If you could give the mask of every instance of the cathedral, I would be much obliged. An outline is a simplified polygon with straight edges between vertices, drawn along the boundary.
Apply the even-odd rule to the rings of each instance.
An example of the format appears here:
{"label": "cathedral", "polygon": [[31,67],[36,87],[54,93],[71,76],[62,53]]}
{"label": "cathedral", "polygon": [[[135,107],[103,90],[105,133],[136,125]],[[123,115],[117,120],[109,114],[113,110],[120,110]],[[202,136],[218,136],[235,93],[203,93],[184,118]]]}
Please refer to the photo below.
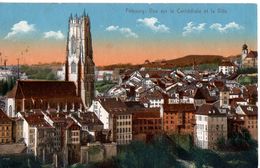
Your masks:
{"label": "cathedral", "polygon": [[7,93],[5,107],[6,114],[10,117],[16,117],[18,112],[28,112],[33,109],[52,110],[59,112],[85,111],[91,104],[94,97],[94,82],[95,78],[94,73],[94,65],[93,58],[92,41],[90,29],[90,19],[84,12],[82,16],[78,17],[77,15],[74,17],[70,16],[68,24],[68,29],[65,70],[65,81],[40,81],[34,80],[17,80],[17,83],[11,91]]}
{"label": "cathedral", "polygon": [[69,28],[67,39],[67,48],[66,65],[65,69],[66,73],[65,80],[68,81],[72,81],[75,83],[77,90],[77,94],[81,97],[85,107],[90,107],[91,104],[94,97],[94,79],[95,81],[94,69],[95,63],[94,65],[93,58],[92,41],[90,29],[90,21],[89,16],[86,16],[85,11],[81,17],[76,16],[74,17],[70,16],[69,21],[68,30]]}

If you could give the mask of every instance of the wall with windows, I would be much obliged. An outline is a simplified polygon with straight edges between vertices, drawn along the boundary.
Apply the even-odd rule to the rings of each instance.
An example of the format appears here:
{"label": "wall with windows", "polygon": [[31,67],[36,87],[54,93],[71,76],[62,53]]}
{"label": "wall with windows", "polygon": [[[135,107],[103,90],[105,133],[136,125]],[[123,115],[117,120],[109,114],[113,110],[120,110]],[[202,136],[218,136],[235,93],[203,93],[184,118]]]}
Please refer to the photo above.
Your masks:
{"label": "wall with windows", "polygon": [[129,144],[132,139],[132,114],[124,114],[120,115],[117,115],[116,124],[116,140],[118,144]]}

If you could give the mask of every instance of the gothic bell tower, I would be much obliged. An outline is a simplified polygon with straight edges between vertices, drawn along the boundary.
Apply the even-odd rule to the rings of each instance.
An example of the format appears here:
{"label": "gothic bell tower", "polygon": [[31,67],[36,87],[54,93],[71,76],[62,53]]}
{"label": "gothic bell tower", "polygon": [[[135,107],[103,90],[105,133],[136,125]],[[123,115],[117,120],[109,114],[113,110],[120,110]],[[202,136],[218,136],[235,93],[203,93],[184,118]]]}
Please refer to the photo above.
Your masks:
{"label": "gothic bell tower", "polygon": [[66,72],[65,81],[72,81],[76,84],[77,92],[78,96],[81,97],[85,107],[90,107],[91,104],[94,97],[94,82],[95,78],[94,71],[95,63],[94,65],[93,58],[92,41],[90,29],[90,20],[88,14],[87,17],[84,10],[83,16],[78,17],[76,14],[73,18],[72,14],[69,19],[68,28],[67,43],[66,66],[65,70]]}

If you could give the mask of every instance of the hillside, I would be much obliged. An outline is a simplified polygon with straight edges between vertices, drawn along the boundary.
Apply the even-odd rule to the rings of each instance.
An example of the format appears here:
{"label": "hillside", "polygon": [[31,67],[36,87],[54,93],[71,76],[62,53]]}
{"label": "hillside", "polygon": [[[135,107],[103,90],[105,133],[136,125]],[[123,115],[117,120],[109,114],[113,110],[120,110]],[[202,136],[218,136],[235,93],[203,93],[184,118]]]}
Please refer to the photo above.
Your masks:
{"label": "hillside", "polygon": [[143,67],[156,68],[172,68],[181,67],[192,66],[194,62],[198,65],[203,64],[217,64],[221,62],[221,60],[225,58],[225,57],[218,55],[188,55],[180,58],[168,60],[165,60],[150,62],[148,60],[143,64],[134,65],[130,64],[117,64],[99,67],[97,68],[101,69],[112,70],[116,68],[139,68]]}

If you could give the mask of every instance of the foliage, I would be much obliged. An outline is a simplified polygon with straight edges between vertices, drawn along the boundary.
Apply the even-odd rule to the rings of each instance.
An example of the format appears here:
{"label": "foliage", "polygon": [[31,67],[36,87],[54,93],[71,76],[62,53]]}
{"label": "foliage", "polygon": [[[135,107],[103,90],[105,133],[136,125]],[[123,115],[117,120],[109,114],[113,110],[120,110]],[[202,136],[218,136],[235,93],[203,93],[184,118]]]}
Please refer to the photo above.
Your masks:
{"label": "foliage", "polygon": [[110,81],[96,81],[95,84],[95,88],[98,92],[103,93],[107,92],[107,91],[115,85],[116,84]]}
{"label": "foliage", "polygon": [[25,72],[29,79],[33,79],[50,80],[57,80],[57,76],[56,75],[51,68],[42,67],[38,66],[32,66],[22,65],[21,68],[21,72]]}
{"label": "foliage", "polygon": [[0,95],[4,95],[13,88],[16,82],[16,78],[14,77],[11,77],[7,78],[7,80],[3,80],[3,78],[0,82]]}
{"label": "foliage", "polygon": [[257,83],[257,76],[244,76],[239,78],[239,83],[242,85],[248,85]]}
{"label": "foliage", "polygon": [[147,168],[174,167],[181,167],[181,163],[177,162],[173,150],[174,147],[170,140],[163,136],[159,136],[149,143],[137,142],[139,141],[133,142],[127,146],[125,151],[120,153],[117,158],[118,162],[118,167],[127,168],[137,167],[142,168]]}
{"label": "foliage", "polygon": [[218,149],[220,150],[229,151],[233,151],[250,150],[256,148],[257,144],[252,138],[249,132],[246,128],[244,128],[239,132],[233,132],[228,140],[219,139],[217,143]]}
{"label": "foliage", "polygon": [[217,70],[218,68],[218,64],[212,63],[210,64],[200,64],[199,66],[199,70],[203,70],[201,71],[206,70]]}
{"label": "foliage", "polygon": [[89,149],[89,153],[92,154],[99,154],[97,153],[101,152],[101,146],[91,146]]}
{"label": "foliage", "polygon": [[23,168],[36,168],[40,167],[41,163],[32,155],[24,154],[23,155],[19,155],[5,156],[1,156],[0,159],[0,168],[18,168],[16,167]]}
{"label": "foliage", "polygon": [[[234,168],[246,168],[248,167],[253,168],[257,167],[258,162],[257,157],[256,143],[248,150],[236,152],[232,152],[228,151],[224,152],[201,149],[194,147],[190,146],[190,136],[186,135],[180,135],[180,138],[177,138],[177,134],[168,136],[166,135],[161,135],[157,136],[152,140],[148,143],[138,141],[134,141],[127,145],[123,146],[119,146],[119,152],[117,156],[111,159],[102,162],[96,163],[91,163],[86,165],[86,168],[130,168],[134,167],[143,168],[158,168],[165,167],[169,168],[174,167],[193,167],[194,165],[198,168],[207,167]],[[240,136],[242,136],[245,140],[250,141],[250,134],[245,130],[243,130]],[[186,162],[185,166],[182,165]]]}
{"label": "foliage", "polygon": [[239,68],[237,71],[238,74],[250,74],[257,73],[257,68],[252,68],[254,67],[250,68]]}
{"label": "foliage", "polygon": [[193,144],[193,140],[191,135],[187,134],[174,134],[170,135],[170,137],[176,144],[182,148],[187,151],[191,150],[191,149],[193,145],[192,142]]}

